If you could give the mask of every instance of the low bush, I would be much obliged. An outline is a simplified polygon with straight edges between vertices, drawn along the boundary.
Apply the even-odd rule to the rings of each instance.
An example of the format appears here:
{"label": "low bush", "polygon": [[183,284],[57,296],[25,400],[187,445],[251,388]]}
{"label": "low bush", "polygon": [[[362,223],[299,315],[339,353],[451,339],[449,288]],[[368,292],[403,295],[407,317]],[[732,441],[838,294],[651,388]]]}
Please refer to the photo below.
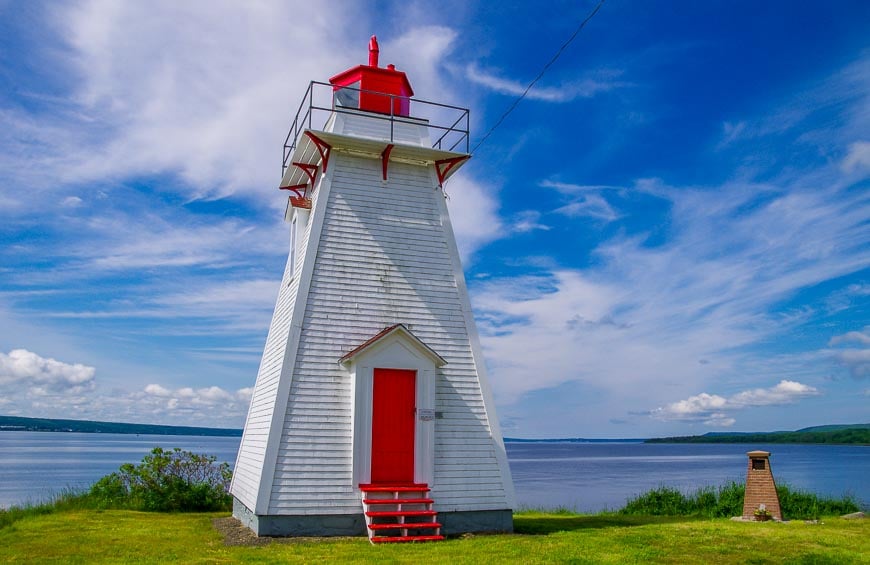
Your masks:
{"label": "low bush", "polygon": [[228,492],[232,473],[227,463],[216,464],[216,457],[196,454],[176,448],[168,451],[156,446],[138,465],[125,464],[116,472],[101,478],[88,489],[65,488],[49,500],[35,504],[31,503],[0,510],[0,530],[24,518],[54,513],[59,511],[119,509],[153,511],[230,511],[232,506],[232,499]]}
{"label": "low bush", "polygon": [[[687,495],[677,489],[665,486],[661,486],[628,500],[627,504],[617,513],[628,515],[725,517],[742,515],[745,489],[743,484],[732,481],[718,488],[706,487]],[[784,484],[777,487],[783,517],[787,519],[815,519],[823,516],[840,515],[860,510],[855,500],[847,496],[838,499],[821,497],[815,494],[793,489]]]}
{"label": "low bush", "polygon": [[855,499],[849,496],[838,498],[821,497],[809,492],[791,489],[786,486],[778,486],[777,491],[783,516],[787,518],[806,519],[816,519],[822,516],[841,515],[859,511],[860,508]]}
{"label": "low bush", "polygon": [[206,511],[227,510],[231,509],[231,498],[228,491],[232,474],[228,463],[216,464],[216,457],[196,454],[176,448],[168,451],[156,446],[138,465],[123,464],[118,471],[102,478],[91,487],[89,495],[98,506],[106,508],[122,508],[152,511]]}
{"label": "low bush", "polygon": [[673,516],[691,514],[691,500],[676,488],[661,486],[629,500],[625,507],[619,510],[619,514],[636,515]]}

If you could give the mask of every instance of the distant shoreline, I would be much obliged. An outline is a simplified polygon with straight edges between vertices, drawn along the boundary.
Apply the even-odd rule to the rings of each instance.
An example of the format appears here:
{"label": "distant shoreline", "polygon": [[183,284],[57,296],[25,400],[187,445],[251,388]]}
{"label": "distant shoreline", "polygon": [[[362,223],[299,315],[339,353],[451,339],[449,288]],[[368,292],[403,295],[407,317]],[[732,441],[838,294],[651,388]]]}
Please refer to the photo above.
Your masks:
{"label": "distant shoreline", "polygon": [[[612,443],[634,444],[639,443],[684,443],[707,444],[736,443],[760,443],[777,444],[790,443],[813,444],[870,445],[870,424],[856,424],[818,426],[792,431],[762,432],[713,432],[701,435],[654,438],[558,438],[530,439],[505,437],[504,442],[512,444],[549,443],[597,444]],[[175,435],[229,437],[241,437],[244,430],[238,429],[146,424],[8,416],[0,416],[0,431],[72,432],[83,433],[105,433],[151,435]]]}
{"label": "distant shoreline", "polygon": [[753,443],[782,444],[794,443],[805,444],[870,445],[870,424],[846,424],[818,426],[792,431],[760,432],[711,432],[703,435],[654,438],[614,439],[565,438],[557,439],[532,439],[504,438],[505,443],[646,443],[650,444],[663,443],[680,444],[684,443],[699,444],[730,444]]}
{"label": "distant shoreline", "polygon": [[650,440],[646,438],[609,438],[602,439],[598,438],[562,438],[540,439],[528,439],[504,437],[504,443],[644,443]]}
{"label": "distant shoreline", "polygon": [[5,431],[65,432],[90,433],[105,433],[151,435],[179,435],[225,437],[242,437],[242,429],[217,428],[128,423],[40,418],[30,418],[14,416],[0,416],[0,432]]}
{"label": "distant shoreline", "polygon": [[713,432],[698,436],[684,436],[648,439],[645,443],[690,443],[697,444],[756,443],[783,444],[792,443],[809,444],[854,445],[870,445],[870,424],[850,424],[846,425],[831,425],[810,427],[792,431],[762,432],[735,432],[729,433]]}

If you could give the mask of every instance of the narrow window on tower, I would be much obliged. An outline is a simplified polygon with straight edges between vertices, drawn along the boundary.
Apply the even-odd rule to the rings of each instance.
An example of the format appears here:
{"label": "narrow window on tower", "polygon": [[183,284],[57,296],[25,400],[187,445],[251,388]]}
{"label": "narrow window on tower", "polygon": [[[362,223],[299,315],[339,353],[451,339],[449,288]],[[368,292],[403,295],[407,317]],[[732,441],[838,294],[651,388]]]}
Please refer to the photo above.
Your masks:
{"label": "narrow window on tower", "polygon": [[309,218],[310,210],[303,208],[294,208],[290,226],[290,255],[289,259],[290,275],[290,279],[294,278],[299,267],[299,258],[301,250],[305,244],[304,237]]}
{"label": "narrow window on tower", "polygon": [[298,235],[297,231],[299,214],[294,211],[290,228],[290,254],[289,263],[291,278],[295,277],[296,267],[297,253]]}

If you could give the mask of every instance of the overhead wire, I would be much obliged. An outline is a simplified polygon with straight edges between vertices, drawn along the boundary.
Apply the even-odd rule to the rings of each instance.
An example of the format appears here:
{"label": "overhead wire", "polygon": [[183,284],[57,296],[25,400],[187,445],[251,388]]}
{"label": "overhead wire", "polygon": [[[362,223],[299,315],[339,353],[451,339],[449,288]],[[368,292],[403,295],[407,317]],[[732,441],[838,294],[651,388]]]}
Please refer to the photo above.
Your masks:
{"label": "overhead wire", "polygon": [[528,93],[558,59],[566,49],[583,29],[588,22],[595,16],[606,0],[600,0],[593,10],[589,14],[579,25],[572,34],[562,45],[552,58],[546,64],[534,79],[530,82],[521,95],[516,98],[512,104],[500,117],[496,122],[478,142],[471,151],[472,154],[483,144],[525,97]]}

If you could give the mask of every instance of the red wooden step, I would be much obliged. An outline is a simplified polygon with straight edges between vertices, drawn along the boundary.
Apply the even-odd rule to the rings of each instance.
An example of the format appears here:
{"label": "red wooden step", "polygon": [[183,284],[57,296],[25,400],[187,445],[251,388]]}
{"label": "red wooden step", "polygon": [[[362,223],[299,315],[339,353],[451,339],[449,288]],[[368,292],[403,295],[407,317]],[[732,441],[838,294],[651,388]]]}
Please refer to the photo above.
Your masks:
{"label": "red wooden step", "polygon": [[365,513],[366,516],[371,517],[390,517],[413,516],[435,516],[438,512],[431,510],[408,510],[404,511],[369,511]]}
{"label": "red wooden step", "polygon": [[360,485],[360,490],[364,492],[427,492],[430,490],[427,484],[422,484],[418,485],[387,486]]}
{"label": "red wooden step", "polygon": [[426,498],[414,499],[409,498],[405,499],[399,498],[392,498],[388,499],[365,499],[362,501],[366,504],[375,505],[392,504],[390,505],[401,504],[430,504],[434,503],[434,500]]}
{"label": "red wooden step", "polygon": [[427,541],[439,541],[444,539],[444,536],[438,535],[432,535],[428,536],[417,536],[377,537],[370,538],[372,543],[391,543],[404,542]]}
{"label": "red wooden step", "polygon": [[370,524],[368,527],[373,530],[409,529],[417,529],[440,528],[442,525],[436,522],[423,522],[421,523],[410,523],[398,524],[394,523],[384,524]]}

